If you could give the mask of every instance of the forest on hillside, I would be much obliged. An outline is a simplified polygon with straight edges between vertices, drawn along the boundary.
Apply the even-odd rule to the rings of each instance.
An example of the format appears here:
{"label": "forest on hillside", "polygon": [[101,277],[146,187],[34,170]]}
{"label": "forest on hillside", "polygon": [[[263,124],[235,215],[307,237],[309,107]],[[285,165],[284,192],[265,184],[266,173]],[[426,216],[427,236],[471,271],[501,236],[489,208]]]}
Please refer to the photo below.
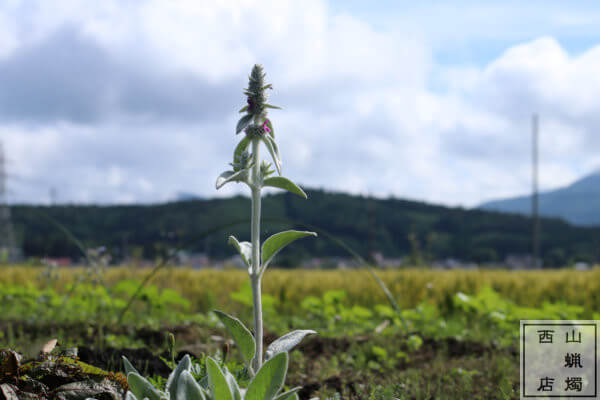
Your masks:
{"label": "forest on hillside", "polygon": [[[480,263],[503,262],[508,255],[529,255],[531,247],[531,219],[524,216],[460,208],[451,208],[392,198],[382,199],[307,189],[308,201],[287,193],[266,195],[263,200],[263,233],[265,237],[282,229],[291,228],[316,230],[322,236],[319,240],[305,239],[292,245],[277,259],[280,266],[294,266],[308,257],[348,256],[347,252],[326,234],[338,238],[364,258],[377,251],[387,257],[408,257],[412,263],[424,263],[449,258]],[[248,240],[249,199],[241,196],[224,199],[192,200],[153,205],[127,205],[105,206],[75,205],[42,206],[16,205],[11,208],[18,243],[26,257],[70,257],[77,261],[83,254],[74,242],[73,236],[86,247],[106,246],[115,262],[134,257],[153,259],[164,256],[173,249],[182,249],[191,253],[203,253],[213,259],[222,259],[236,254],[227,243],[228,234],[233,234],[241,240]],[[550,268],[576,262],[600,263],[600,227],[576,227],[558,219],[542,218],[542,263]]]}

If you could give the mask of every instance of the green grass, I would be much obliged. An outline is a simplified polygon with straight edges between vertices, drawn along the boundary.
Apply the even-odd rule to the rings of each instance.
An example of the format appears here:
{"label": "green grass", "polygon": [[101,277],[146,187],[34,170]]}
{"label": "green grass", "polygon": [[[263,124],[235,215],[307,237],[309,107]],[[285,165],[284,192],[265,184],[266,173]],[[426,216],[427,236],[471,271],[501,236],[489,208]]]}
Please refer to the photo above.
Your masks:
{"label": "green grass", "polygon": [[[376,271],[392,292],[402,307],[413,308],[425,299],[441,304],[458,292],[473,294],[486,286],[491,286],[504,298],[522,306],[539,307],[545,302],[563,302],[584,307],[589,312],[600,310],[600,267],[589,271],[577,271],[569,269],[533,271],[481,270],[460,270],[440,271],[423,268]],[[386,298],[366,269],[348,270],[279,270],[271,267],[267,272],[263,284],[263,292],[275,298],[288,311],[293,312],[297,305],[307,296],[320,296],[329,290],[344,290],[353,304],[369,307],[378,304],[386,303]],[[185,268],[168,267],[157,273],[150,282],[160,288],[172,288],[191,303],[191,311],[205,312],[217,306],[223,309],[237,308],[238,304],[230,298],[229,292],[238,290],[248,281],[247,272],[242,269],[217,270],[213,269],[196,270]],[[1,266],[0,283],[24,285],[28,284],[43,288],[47,286],[47,281],[39,278],[44,268],[19,266]],[[141,280],[149,273],[149,269],[141,268],[118,267],[108,269],[104,279],[109,286],[124,280]],[[51,283],[57,292],[62,293],[85,271],[81,268],[60,268],[57,273],[57,279]]]}
{"label": "green grass", "polygon": [[[400,316],[392,309],[365,271],[288,271],[272,270],[263,299],[267,343],[291,329],[316,329],[320,335],[310,337],[291,354],[288,384],[304,386],[304,395],[327,397],[339,392],[343,398],[458,399],[518,399],[518,319],[532,318],[557,319],[599,318],[595,311],[596,293],[587,291],[587,301],[581,301],[577,290],[596,290],[598,270],[575,274],[571,280],[564,280],[572,271],[529,272],[483,271],[434,272],[430,270],[382,271],[381,275],[404,306]],[[239,369],[241,359],[235,348],[227,344],[228,336],[209,309],[216,307],[234,313],[251,327],[250,296],[242,271],[228,271],[173,269],[160,272],[141,292],[121,322],[116,318],[148,270],[110,269],[105,277],[106,286],[74,282],[78,270],[62,269],[54,281],[37,280],[40,269],[12,267],[5,269],[0,279],[0,347],[12,347],[33,358],[48,339],[58,338],[64,348],[72,345],[89,346],[100,351],[124,348],[148,348],[153,354],[165,353],[165,333],[174,332],[177,342],[176,350],[225,358],[231,370]],[[527,283],[535,302],[519,293]],[[552,291],[560,278],[564,286],[560,296]],[[119,359],[115,355],[107,369],[118,369]]]}

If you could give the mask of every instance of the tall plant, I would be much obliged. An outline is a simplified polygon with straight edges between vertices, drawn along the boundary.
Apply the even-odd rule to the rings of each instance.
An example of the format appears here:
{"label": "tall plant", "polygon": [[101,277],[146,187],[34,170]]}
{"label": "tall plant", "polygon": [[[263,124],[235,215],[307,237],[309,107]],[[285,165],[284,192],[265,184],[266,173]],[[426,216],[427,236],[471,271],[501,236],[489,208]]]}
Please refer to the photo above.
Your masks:
{"label": "tall plant", "polygon": [[[214,311],[233,338],[239,348],[247,369],[252,378],[247,388],[241,388],[230,371],[211,357],[206,358],[206,377],[196,381],[192,375],[194,368],[189,357],[184,357],[170,375],[166,385],[166,391],[159,391],[147,380],[124,358],[124,363],[129,385],[127,400],[141,400],[145,398],[152,400],[296,400],[300,386],[282,393],[288,365],[288,352],[308,334],[317,333],[312,330],[295,330],[272,342],[263,354],[263,326],[261,296],[261,279],[266,269],[280,250],[295,240],[307,236],[317,236],[314,232],[290,230],[275,234],[266,239],[261,247],[260,238],[261,191],[263,187],[273,187],[287,190],[306,199],[306,194],[299,186],[281,175],[281,160],[275,138],[273,124],[267,117],[267,110],[280,108],[267,103],[267,90],[272,89],[272,85],[264,83],[265,73],[260,65],[255,65],[249,77],[249,84],[245,92],[248,104],[239,111],[246,114],[238,121],[235,134],[245,132],[244,136],[234,150],[232,169],[221,174],[216,183],[217,190],[229,182],[239,182],[247,184],[251,191],[251,242],[241,241],[231,235],[228,242],[237,249],[248,269],[253,294],[254,336],[239,319],[220,311]],[[278,176],[273,176],[272,164],[260,159],[260,143],[265,145],[273,160]]]}
{"label": "tall plant", "polygon": [[[253,296],[254,332],[256,347],[256,352],[253,362],[253,368],[257,370],[261,367],[263,360],[263,327],[261,297],[261,281],[266,268],[280,250],[292,241],[307,236],[317,236],[314,232],[290,230],[278,233],[270,237],[260,247],[261,193],[262,187],[274,187],[289,191],[306,199],[306,194],[298,185],[281,175],[281,158],[275,139],[275,134],[272,121],[267,117],[268,109],[281,109],[267,103],[267,90],[272,90],[272,85],[264,83],[265,74],[261,65],[255,65],[250,73],[248,87],[244,92],[247,97],[247,104],[239,111],[244,114],[237,123],[236,134],[244,132],[244,136],[234,150],[232,170],[223,172],[218,178],[216,184],[217,190],[229,182],[243,182],[251,189],[251,242],[241,242],[233,236],[229,236],[229,243],[237,249],[248,268]],[[272,164],[260,158],[261,143],[264,144],[270,155],[279,176],[273,176]],[[247,150],[251,147],[251,153]]]}

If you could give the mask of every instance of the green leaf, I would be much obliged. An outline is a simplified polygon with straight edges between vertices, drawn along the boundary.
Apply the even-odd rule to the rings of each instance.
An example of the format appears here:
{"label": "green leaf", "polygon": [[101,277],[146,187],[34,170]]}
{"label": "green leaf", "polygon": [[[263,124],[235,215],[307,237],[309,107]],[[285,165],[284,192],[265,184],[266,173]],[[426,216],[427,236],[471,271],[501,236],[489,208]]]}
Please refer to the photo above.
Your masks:
{"label": "green leaf", "polygon": [[166,385],[166,391],[170,393],[170,398],[175,398],[177,389],[177,384],[180,374],[184,371],[191,371],[191,359],[189,355],[185,355],[171,373],[168,378]]}
{"label": "green leaf", "polygon": [[147,398],[150,400],[160,400],[161,396],[160,392],[147,380],[137,373],[132,372],[127,375],[127,380],[129,387],[131,391],[138,399],[142,399]]}
{"label": "green leaf", "polygon": [[267,126],[270,130],[269,133],[273,139],[275,139],[274,130],[272,123],[270,119],[266,119],[266,121],[265,121]]}
{"label": "green leaf", "polygon": [[278,148],[274,140],[274,139],[269,136],[263,134],[262,139],[266,146],[273,159],[275,165],[279,175],[281,175],[281,162],[279,154]]}
{"label": "green leaf", "polygon": [[237,124],[236,129],[236,134],[238,134],[249,125],[252,121],[253,115],[249,114],[245,115],[246,116],[241,117]]}
{"label": "green leaf", "polygon": [[287,178],[279,176],[281,177],[272,177],[268,178],[263,181],[263,186],[267,186],[279,188],[288,191],[306,199],[307,199],[306,193],[298,186],[293,182]]}
{"label": "green leaf", "polygon": [[242,394],[241,394],[239,386],[234,376],[229,371],[227,367],[223,367],[225,377],[233,394],[234,400],[242,400]]}
{"label": "green leaf", "polygon": [[265,104],[265,108],[268,108],[281,110],[282,108],[280,107],[268,104]]}
{"label": "green leaf", "polygon": [[203,376],[198,382],[204,391],[206,395],[209,395],[209,388],[210,390],[208,379],[208,375]]}
{"label": "green leaf", "polygon": [[264,242],[262,246],[262,270],[264,270],[276,254],[287,245],[295,240],[308,236],[317,236],[317,234],[313,232],[303,231],[288,230],[273,235]]}
{"label": "green leaf", "polygon": [[294,388],[289,390],[281,394],[277,395],[274,400],[297,400],[298,398],[297,392],[301,390],[303,388],[301,387],[296,387]]}
{"label": "green leaf", "polygon": [[181,372],[176,387],[176,392],[175,397],[171,397],[171,399],[176,400],[205,400],[204,392],[199,384],[195,380],[189,371],[185,370]]}
{"label": "green leaf", "polygon": [[244,400],[273,400],[282,387],[285,380],[288,364],[288,354],[284,352],[278,354],[264,364],[257,373],[253,380],[249,384]]}
{"label": "green leaf", "polygon": [[214,309],[214,312],[232,336],[236,344],[240,350],[247,366],[249,366],[255,354],[255,342],[253,337],[249,330],[246,328],[240,320],[226,313]]}
{"label": "green leaf", "polygon": [[311,334],[316,334],[317,332],[313,330],[295,330],[279,338],[270,344],[265,353],[265,358],[269,359],[273,357],[277,354],[284,352],[288,352],[298,344],[299,344],[306,335]]}
{"label": "green leaf", "polygon": [[209,384],[211,392],[212,397],[216,400],[234,400],[230,388],[224,375],[221,369],[217,363],[213,358],[207,356],[206,361],[206,366],[209,380]]}
{"label": "green leaf", "polygon": [[244,106],[241,110],[240,108],[239,113],[241,113],[248,110],[248,105]]}
{"label": "green leaf", "polygon": [[243,181],[247,173],[247,169],[243,169],[237,172],[231,171],[226,171],[220,174],[221,175],[217,178],[216,185],[217,190],[229,182],[236,181]]}
{"label": "green leaf", "polygon": [[133,366],[125,356],[122,356],[123,363],[124,365],[125,375],[127,376],[129,373],[134,372],[140,375],[136,368]]}
{"label": "green leaf", "polygon": [[[299,397],[297,393],[295,392],[285,397],[280,398],[283,400],[299,400]],[[281,399],[279,398],[277,398],[277,400]]]}
{"label": "green leaf", "polygon": [[246,241],[240,242],[233,236],[229,236],[228,243],[237,249],[242,258],[242,259],[249,269],[249,273],[251,273],[251,264],[252,244]]}
{"label": "green leaf", "polygon": [[234,156],[233,161],[237,163],[241,155],[248,147],[251,141],[248,137],[249,136],[245,136],[238,144],[235,149],[234,152]]}

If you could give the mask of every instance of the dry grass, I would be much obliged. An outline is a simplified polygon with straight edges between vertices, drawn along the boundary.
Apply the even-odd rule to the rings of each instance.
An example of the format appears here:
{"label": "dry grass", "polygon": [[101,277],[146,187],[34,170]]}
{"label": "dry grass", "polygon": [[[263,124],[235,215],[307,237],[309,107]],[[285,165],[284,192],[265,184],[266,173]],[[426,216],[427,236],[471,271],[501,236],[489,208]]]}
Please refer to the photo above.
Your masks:
{"label": "dry grass", "polygon": [[[403,307],[412,307],[426,298],[442,303],[457,292],[474,293],[484,286],[489,285],[506,297],[522,305],[536,306],[546,301],[553,302],[562,301],[583,306],[588,310],[595,311],[600,310],[600,267],[589,271],[578,271],[567,269],[543,271],[467,270],[442,271],[426,269],[383,270],[378,273]],[[319,296],[327,290],[344,289],[353,303],[367,305],[386,302],[385,296],[366,270],[272,270],[267,271],[263,281],[263,291],[284,303],[293,306],[309,295]],[[238,289],[248,279],[245,270],[228,270],[176,268],[171,267],[160,271],[150,282],[162,288],[173,288],[191,301],[196,310],[205,311],[207,307],[231,305],[229,293]],[[45,282],[37,279],[43,269],[22,266],[1,267],[0,283],[42,286]],[[126,279],[142,280],[150,269],[120,267],[108,269],[105,280],[110,284]],[[61,268],[54,288],[64,290],[82,270],[75,268]]]}

